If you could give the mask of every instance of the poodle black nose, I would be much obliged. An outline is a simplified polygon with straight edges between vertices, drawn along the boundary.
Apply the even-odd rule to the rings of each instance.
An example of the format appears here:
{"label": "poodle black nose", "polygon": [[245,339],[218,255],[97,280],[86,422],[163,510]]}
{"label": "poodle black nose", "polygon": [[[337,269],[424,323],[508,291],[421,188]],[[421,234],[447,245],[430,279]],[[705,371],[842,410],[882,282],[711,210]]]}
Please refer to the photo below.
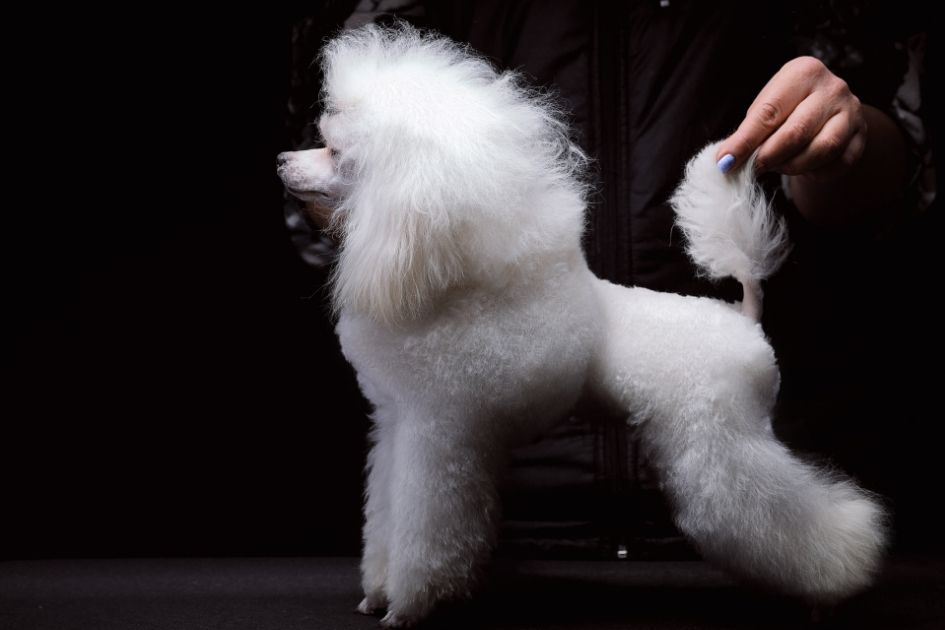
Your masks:
{"label": "poodle black nose", "polygon": [[286,164],[289,160],[289,152],[283,152],[277,155],[277,165],[282,166]]}

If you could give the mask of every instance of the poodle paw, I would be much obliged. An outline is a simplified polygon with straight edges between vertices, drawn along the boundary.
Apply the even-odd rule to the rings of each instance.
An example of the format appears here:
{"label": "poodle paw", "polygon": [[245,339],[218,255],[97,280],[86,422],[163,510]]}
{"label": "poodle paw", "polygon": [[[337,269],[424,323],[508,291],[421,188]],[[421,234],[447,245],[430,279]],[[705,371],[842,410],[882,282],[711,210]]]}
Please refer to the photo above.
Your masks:
{"label": "poodle paw", "polygon": [[362,599],[355,610],[360,614],[372,616],[376,615],[383,611],[387,606],[386,602],[379,598],[367,596]]}
{"label": "poodle paw", "polygon": [[828,600],[846,597],[864,589],[872,582],[879,568],[886,545],[886,516],[882,506],[852,486],[843,485],[834,504],[834,508],[821,531],[825,532],[826,547],[830,552],[817,566],[816,576],[819,580],[809,580],[821,587],[821,594]]}
{"label": "poodle paw", "polygon": [[381,627],[393,629],[409,628],[415,625],[420,620],[414,619],[391,610],[380,620]]}

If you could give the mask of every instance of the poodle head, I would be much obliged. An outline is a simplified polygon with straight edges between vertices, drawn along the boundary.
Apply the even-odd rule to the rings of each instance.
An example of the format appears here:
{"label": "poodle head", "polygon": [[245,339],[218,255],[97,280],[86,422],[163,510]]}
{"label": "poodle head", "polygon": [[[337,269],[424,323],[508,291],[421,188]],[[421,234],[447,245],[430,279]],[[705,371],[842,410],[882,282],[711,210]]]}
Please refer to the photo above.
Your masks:
{"label": "poodle head", "polygon": [[330,226],[340,238],[340,255],[333,279],[333,304],[337,310],[352,309],[388,323],[418,317],[435,304],[437,295],[456,285],[487,281],[505,267],[514,266],[549,250],[578,246],[583,225],[585,155],[568,139],[568,129],[548,97],[526,88],[516,73],[496,71],[488,62],[446,38],[422,33],[403,23],[389,29],[372,25],[342,34],[325,46],[320,57],[325,77],[319,126],[326,148],[281,154],[279,173],[290,193],[333,209]]}

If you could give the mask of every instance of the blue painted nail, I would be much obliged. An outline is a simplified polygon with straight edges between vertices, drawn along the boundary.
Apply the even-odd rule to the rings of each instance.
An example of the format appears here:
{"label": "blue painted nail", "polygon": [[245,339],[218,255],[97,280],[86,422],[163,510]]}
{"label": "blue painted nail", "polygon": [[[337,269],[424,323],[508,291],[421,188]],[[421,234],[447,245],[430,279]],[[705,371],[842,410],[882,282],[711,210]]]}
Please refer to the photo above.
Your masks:
{"label": "blue painted nail", "polygon": [[718,161],[717,165],[719,169],[722,173],[727,173],[733,166],[735,162],[735,156],[731,154],[726,154]]}

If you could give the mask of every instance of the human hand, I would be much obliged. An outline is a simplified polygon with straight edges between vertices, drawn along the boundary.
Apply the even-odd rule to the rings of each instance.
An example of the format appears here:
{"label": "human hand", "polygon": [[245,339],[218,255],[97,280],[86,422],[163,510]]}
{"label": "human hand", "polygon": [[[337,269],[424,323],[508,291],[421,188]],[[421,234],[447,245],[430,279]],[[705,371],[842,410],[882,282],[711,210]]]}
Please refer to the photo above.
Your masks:
{"label": "human hand", "polygon": [[720,144],[716,157],[720,171],[726,172],[744,165],[754,151],[758,150],[755,166],[757,172],[772,171],[788,175],[802,175],[818,180],[829,180],[849,172],[858,162],[866,149],[867,125],[862,105],[843,80],[832,74],[823,63],[813,57],[798,57],[785,64],[771,79],[756,97],[736,132]]}

